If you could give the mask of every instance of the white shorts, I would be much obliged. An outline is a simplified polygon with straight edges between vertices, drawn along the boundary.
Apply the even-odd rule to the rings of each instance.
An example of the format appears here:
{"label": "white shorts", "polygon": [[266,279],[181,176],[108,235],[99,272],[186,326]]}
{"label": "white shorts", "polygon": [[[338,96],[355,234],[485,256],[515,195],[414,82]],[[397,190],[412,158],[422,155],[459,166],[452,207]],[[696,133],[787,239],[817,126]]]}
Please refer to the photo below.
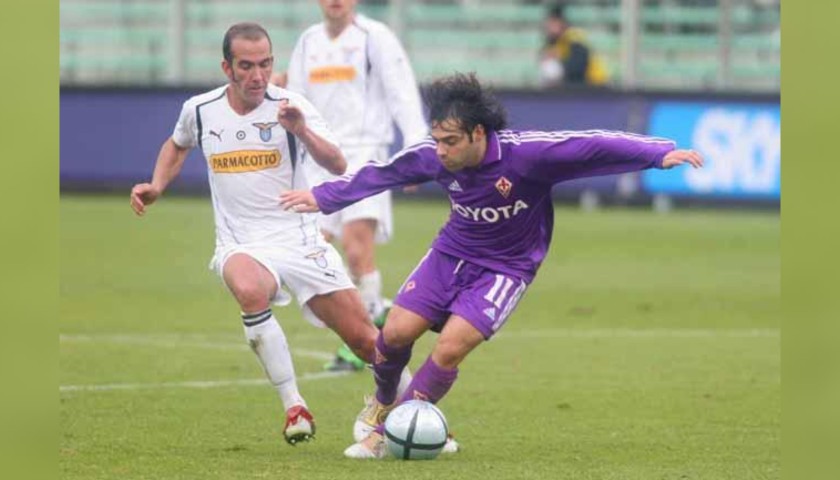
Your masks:
{"label": "white shorts", "polygon": [[291,295],[287,290],[294,294],[305,318],[316,327],[324,327],[324,323],[314,315],[306,304],[315,295],[327,294],[336,291],[355,288],[346,271],[340,256],[333,246],[322,241],[315,245],[286,245],[282,246],[272,245],[243,245],[226,248],[218,248],[210,264],[210,268],[218,274],[224,283],[223,274],[224,265],[231,256],[238,253],[247,254],[266,268],[274,278],[278,288],[275,297],[271,300],[275,305],[284,306],[291,302]]}
{"label": "white shorts", "polygon": [[[318,224],[322,231],[326,232],[337,239],[341,238],[343,225],[356,220],[375,220],[377,224],[375,239],[376,243],[386,243],[391,239],[393,225],[391,192],[387,191],[380,194],[362,200],[344,209],[329,215],[318,214]],[[370,146],[368,147],[350,147],[343,149],[348,165],[348,173],[354,173],[371,161],[382,164],[388,161],[387,146]],[[337,177],[327,177],[316,173],[313,185],[339,178]]]}
{"label": "white shorts", "polygon": [[342,236],[342,226],[356,220],[376,220],[375,242],[379,244],[387,243],[391,239],[392,231],[391,192],[387,191],[380,194],[362,200],[344,209],[329,215],[319,214],[318,224],[321,230],[340,240]]}

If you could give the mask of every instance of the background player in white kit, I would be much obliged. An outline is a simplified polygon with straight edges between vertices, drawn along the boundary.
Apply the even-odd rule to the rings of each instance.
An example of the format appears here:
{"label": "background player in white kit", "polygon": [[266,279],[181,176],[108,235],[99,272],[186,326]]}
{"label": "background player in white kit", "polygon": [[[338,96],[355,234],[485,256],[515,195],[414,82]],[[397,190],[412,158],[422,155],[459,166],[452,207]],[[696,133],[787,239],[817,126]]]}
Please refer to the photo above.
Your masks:
{"label": "background player in white kit", "polygon": [[[303,94],[320,111],[340,142],[348,163],[348,173],[353,173],[369,162],[386,163],[388,158],[388,147],[394,140],[393,122],[399,126],[406,146],[423,140],[428,131],[415,78],[406,54],[398,39],[388,27],[355,12],[356,0],[318,0],[325,20],[305,30],[299,38],[291,57],[286,80],[276,76],[274,81],[285,84],[289,90]],[[384,192],[331,215],[320,217],[321,228],[330,236],[340,239],[352,278],[372,319],[384,318],[381,276],[375,262],[375,244],[387,241],[392,233],[391,193]],[[335,361],[327,365],[328,369],[359,369],[365,364],[343,345],[339,350]],[[336,178],[306,159],[303,166],[313,186]]]}
{"label": "background player in white kit", "polygon": [[315,216],[282,210],[278,203],[279,193],[308,185],[298,169],[303,150],[311,161],[337,175],[346,170],[346,161],[321,116],[303,96],[269,84],[273,63],[270,38],[262,27],[253,23],[233,24],[224,37],[222,67],[230,83],[185,102],[172,136],[161,147],[151,182],[133,186],[130,202],[137,215],[144,215],[147,206],[155,201],[178,174],[190,148],[199,147],[206,157],[216,225],[216,250],[210,265],[222,278],[240,306],[246,338],[277,390],[287,413],[283,435],[290,444],[309,439],[315,432],[314,420],[298,390],[286,336],[270,310],[270,304],[286,305],[292,300],[282,285],[295,294],[306,318],[313,323],[330,327],[361,357],[372,361],[376,332],[336,250],[320,235]]}

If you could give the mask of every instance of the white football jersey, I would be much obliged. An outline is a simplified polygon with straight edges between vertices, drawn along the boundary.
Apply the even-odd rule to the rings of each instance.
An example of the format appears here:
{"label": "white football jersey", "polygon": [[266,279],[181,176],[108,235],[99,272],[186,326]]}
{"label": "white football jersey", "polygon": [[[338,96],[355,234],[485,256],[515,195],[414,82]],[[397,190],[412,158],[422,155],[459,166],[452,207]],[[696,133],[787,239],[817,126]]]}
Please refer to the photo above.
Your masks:
{"label": "white football jersey", "polygon": [[292,189],[308,189],[305,176],[299,173],[303,144],[288,133],[277,121],[279,101],[285,99],[302,110],[308,127],[325,140],[338,145],[318,112],[303,96],[269,84],[263,103],[246,115],[240,115],[231,108],[226,95],[227,85],[191,98],[185,102],[172,136],[173,141],[182,148],[200,147],[206,160],[215,218],[217,249],[239,245],[276,244],[280,242],[314,243],[320,235],[314,215],[284,211],[279,204],[280,193]]}
{"label": "white football jersey", "polygon": [[417,83],[407,56],[398,39],[387,26],[357,13],[352,23],[335,39],[330,38],[324,23],[313,25],[300,36],[290,59],[287,88],[304,95],[320,111],[342,145],[346,147],[388,145],[394,140],[393,122],[397,123],[403,135],[405,146],[420,142],[427,134]]}

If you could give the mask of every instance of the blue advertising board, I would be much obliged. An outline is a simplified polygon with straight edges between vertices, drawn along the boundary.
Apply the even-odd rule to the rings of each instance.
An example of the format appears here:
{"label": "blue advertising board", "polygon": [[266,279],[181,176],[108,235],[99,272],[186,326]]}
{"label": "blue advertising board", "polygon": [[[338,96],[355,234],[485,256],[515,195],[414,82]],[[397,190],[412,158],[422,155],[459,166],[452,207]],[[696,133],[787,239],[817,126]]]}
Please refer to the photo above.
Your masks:
{"label": "blue advertising board", "polygon": [[[60,176],[62,185],[82,185],[88,189],[124,187],[150,180],[161,145],[171,135],[182,104],[193,92],[187,91],[115,90],[72,90],[60,92]],[[207,187],[206,163],[197,149],[190,153],[177,180],[171,185],[175,189],[182,187]]]}
{"label": "blue advertising board", "polygon": [[[607,129],[636,131],[675,139],[680,148],[693,148],[703,153],[707,162],[706,169],[696,170],[681,167],[668,172],[644,171],[641,183],[645,193],[708,198],[778,200],[780,195],[780,107],[777,99],[743,99],[737,102],[729,99],[664,99],[660,97],[617,94],[542,94],[522,92],[504,92],[498,96],[508,110],[511,129]],[[149,90],[145,89],[82,89],[62,88],[60,99],[61,144],[60,170],[62,189],[124,189],[151,176],[160,145],[171,133],[182,102],[197,92],[192,89]],[[607,196],[618,194],[627,195],[636,193],[637,173],[621,177],[613,176],[580,179],[558,185],[554,194],[571,196],[588,189]],[[207,168],[200,152],[192,151],[172,189],[207,190]],[[433,184],[426,189],[437,191]],[[402,143],[398,138],[393,148]],[[633,180],[622,183],[619,179]]]}
{"label": "blue advertising board", "polygon": [[780,108],[779,104],[684,102],[667,101],[653,104],[649,120],[649,134],[674,139],[679,148],[698,150],[705,158],[705,167],[701,169],[682,167],[671,171],[649,170],[643,174],[643,187],[651,194],[668,194],[682,196],[722,197],[735,199],[778,200],[780,196],[780,163],[781,159],[780,140]]}
{"label": "blue advertising board", "polygon": [[[183,102],[200,91],[191,89],[154,90],[150,89],[80,89],[64,88],[60,97],[60,173],[62,188],[77,189],[126,189],[136,182],[147,181],[151,176],[161,144],[171,135]],[[625,130],[631,101],[627,99],[567,96],[558,97],[530,94],[503,93],[500,98],[510,112],[511,127],[517,129],[584,129],[599,128]],[[169,189],[207,190],[207,168],[201,152],[194,148],[186,160],[178,178]],[[609,195],[616,190],[618,176],[611,176],[581,179],[561,184],[556,191],[575,193],[582,190],[591,190]],[[437,185],[430,183],[424,186],[424,191],[440,193]],[[399,136],[392,146],[392,153],[403,143]]]}

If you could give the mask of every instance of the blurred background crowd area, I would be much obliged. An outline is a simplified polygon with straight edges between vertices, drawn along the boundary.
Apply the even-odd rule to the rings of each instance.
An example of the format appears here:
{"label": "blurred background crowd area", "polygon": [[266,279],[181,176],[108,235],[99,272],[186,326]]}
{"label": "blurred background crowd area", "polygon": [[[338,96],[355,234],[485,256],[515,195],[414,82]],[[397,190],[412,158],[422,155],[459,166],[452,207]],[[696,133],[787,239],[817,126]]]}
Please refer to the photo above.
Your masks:
{"label": "blurred background crowd area", "polygon": [[[778,92],[780,87],[780,0],[568,0],[563,2],[565,19],[585,35],[585,44],[601,58],[606,71],[605,87],[621,90],[642,89],[721,92]],[[188,86],[215,85],[225,81],[220,69],[221,37],[233,21],[252,20],[264,24],[273,39],[277,70],[284,70],[296,39],[303,29],[321,19],[316,0],[61,0],[60,5],[60,69],[62,85]],[[390,25],[403,42],[420,82],[455,71],[475,71],[484,81],[505,89],[553,88],[541,66],[541,52],[546,45],[546,16],[556,2],[533,0],[361,0],[357,10]]]}
{"label": "blurred background crowd area", "polygon": [[[356,11],[388,23],[404,44],[420,84],[454,72],[475,71],[483,82],[493,85],[509,114],[511,128],[546,130],[621,130],[671,138],[682,148],[696,149],[706,157],[706,168],[667,172],[652,171],[575,180],[555,186],[555,198],[576,201],[588,208],[611,202],[642,202],[667,211],[674,202],[711,202],[728,205],[761,204],[777,210],[781,199],[780,4],[778,0],[437,0],[360,0]],[[285,71],[297,37],[309,26],[323,20],[317,0],[62,0],[60,4],[61,71],[61,183],[63,191],[123,191],[151,173],[160,140],[170,136],[182,102],[194,94],[227,83],[220,66],[222,37],[232,23],[255,20],[265,26],[273,39],[276,71]],[[207,166],[195,151],[170,190],[207,192]],[[393,152],[403,146],[399,136],[391,146]],[[121,151],[118,157],[103,155],[105,151]],[[422,192],[440,194],[433,185]]]}

